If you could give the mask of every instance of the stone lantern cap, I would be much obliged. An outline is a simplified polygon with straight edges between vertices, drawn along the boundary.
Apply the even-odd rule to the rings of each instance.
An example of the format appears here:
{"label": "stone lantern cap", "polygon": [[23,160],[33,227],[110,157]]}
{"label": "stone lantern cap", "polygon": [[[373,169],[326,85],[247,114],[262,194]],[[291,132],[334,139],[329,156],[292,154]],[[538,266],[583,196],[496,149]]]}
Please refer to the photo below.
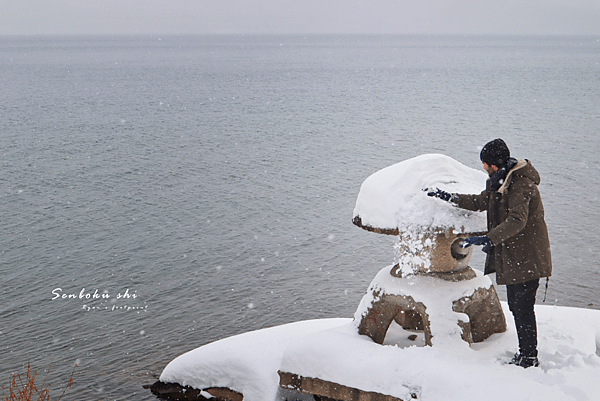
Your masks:
{"label": "stone lantern cap", "polygon": [[427,196],[425,188],[437,188],[453,193],[479,194],[485,187],[487,176],[484,172],[468,167],[449,157],[441,154],[425,154],[387,167],[371,175],[363,182],[358,195],[353,215],[353,223],[366,230],[391,235],[398,235],[404,232],[427,231],[431,232],[476,233],[487,232],[485,212],[473,212],[460,209],[445,201]]}

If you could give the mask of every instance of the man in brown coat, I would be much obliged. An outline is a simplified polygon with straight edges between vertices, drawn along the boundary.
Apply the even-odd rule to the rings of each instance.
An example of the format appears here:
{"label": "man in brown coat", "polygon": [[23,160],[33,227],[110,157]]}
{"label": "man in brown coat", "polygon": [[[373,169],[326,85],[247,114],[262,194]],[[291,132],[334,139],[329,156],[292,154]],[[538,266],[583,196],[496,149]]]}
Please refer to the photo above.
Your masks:
{"label": "man in brown coat", "polygon": [[519,342],[519,353],[515,354],[510,363],[524,367],[539,366],[537,346],[537,328],[534,310],[535,300],[540,278],[549,277],[552,271],[551,254],[548,233],[544,218],[544,210],[538,187],[540,180],[539,174],[528,160],[517,160],[510,157],[510,152],[503,139],[495,139],[484,146],[480,155],[483,167],[489,174],[485,190],[477,195],[450,194],[441,190],[431,191],[427,194],[453,203],[460,208],[479,211],[487,211],[487,236],[466,238],[462,246],[483,245],[483,249],[487,254],[484,274],[496,273],[496,280],[498,284],[507,286],[507,300],[515,321]]}

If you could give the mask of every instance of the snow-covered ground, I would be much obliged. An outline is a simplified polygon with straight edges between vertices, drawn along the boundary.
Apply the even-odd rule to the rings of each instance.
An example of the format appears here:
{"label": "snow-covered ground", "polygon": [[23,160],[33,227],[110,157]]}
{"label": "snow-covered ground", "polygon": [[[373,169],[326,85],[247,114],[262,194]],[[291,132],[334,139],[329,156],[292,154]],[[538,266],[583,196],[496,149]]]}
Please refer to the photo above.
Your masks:
{"label": "snow-covered ground", "polygon": [[393,323],[383,345],[375,344],[369,337],[358,335],[353,319],[347,318],[304,321],[251,332],[221,340],[198,348],[180,356],[167,365],[159,379],[164,382],[173,382],[201,389],[212,387],[225,387],[243,393],[246,401],[281,400],[290,393],[278,391],[279,377],[277,373],[279,369],[309,377],[316,377],[367,391],[375,391],[409,400],[412,392],[422,401],[482,400],[491,401],[521,400],[566,401],[600,400],[600,359],[598,348],[600,341],[600,311],[554,306],[536,305],[536,313],[538,318],[540,367],[526,369],[506,364],[516,350],[517,337],[508,307],[502,303],[508,325],[508,332],[494,335],[484,342],[470,345],[456,343],[457,347],[426,347],[421,334],[415,342],[408,339],[411,334]]}

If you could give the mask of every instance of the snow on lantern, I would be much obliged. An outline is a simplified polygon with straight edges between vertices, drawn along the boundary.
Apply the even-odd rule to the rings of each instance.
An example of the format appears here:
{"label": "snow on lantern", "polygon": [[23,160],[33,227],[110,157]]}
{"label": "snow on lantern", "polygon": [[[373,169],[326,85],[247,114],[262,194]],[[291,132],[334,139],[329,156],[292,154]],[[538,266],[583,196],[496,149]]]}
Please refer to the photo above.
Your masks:
{"label": "snow on lantern", "polygon": [[427,345],[457,337],[470,343],[483,341],[492,334],[506,331],[506,323],[496,291],[489,278],[468,266],[474,247],[463,249],[459,245],[464,238],[484,233],[486,229],[486,212],[473,212],[460,209],[447,202],[426,196],[425,188],[439,188],[451,193],[479,193],[485,186],[486,174],[463,165],[450,157],[438,154],[426,154],[390,166],[371,175],[362,184],[354,210],[353,223],[366,230],[378,233],[399,236],[395,246],[396,262],[391,268],[385,268],[376,276],[354,316],[360,334],[369,335],[376,343],[383,343],[389,325],[394,321],[407,330],[423,331]]}

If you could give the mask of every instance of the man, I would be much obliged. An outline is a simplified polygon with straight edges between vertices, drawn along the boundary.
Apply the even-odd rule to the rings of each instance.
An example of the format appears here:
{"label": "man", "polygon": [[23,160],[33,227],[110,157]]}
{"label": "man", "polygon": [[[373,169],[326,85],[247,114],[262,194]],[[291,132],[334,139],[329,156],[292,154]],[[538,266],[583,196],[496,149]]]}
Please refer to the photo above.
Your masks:
{"label": "man", "polygon": [[470,210],[487,211],[487,236],[466,238],[461,246],[482,245],[487,255],[484,274],[496,273],[497,284],[507,286],[507,300],[515,322],[519,343],[519,351],[509,363],[525,368],[539,366],[537,346],[537,329],[534,306],[540,278],[551,276],[552,267],[549,239],[544,217],[544,210],[538,187],[540,180],[539,174],[528,160],[517,160],[510,157],[510,152],[503,139],[495,139],[484,146],[479,156],[490,177],[487,181],[485,190],[478,195],[451,194],[438,189],[428,192],[428,196],[433,196],[448,201],[461,208]]}

